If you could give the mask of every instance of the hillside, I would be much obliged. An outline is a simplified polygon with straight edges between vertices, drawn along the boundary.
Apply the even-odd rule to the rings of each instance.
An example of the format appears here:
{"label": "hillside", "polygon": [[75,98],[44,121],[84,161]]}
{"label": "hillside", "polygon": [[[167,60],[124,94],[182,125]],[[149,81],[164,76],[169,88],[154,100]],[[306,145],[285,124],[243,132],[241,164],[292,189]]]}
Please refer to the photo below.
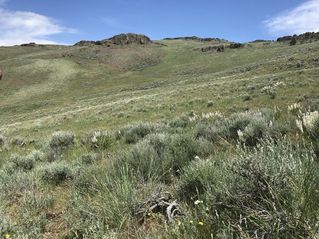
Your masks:
{"label": "hillside", "polygon": [[[57,129],[65,129],[86,130],[91,128],[90,122],[94,121],[97,127],[109,127],[143,119],[156,120],[173,118],[186,111],[220,111],[232,112],[234,107],[247,108],[282,106],[291,104],[299,100],[316,101],[318,96],[316,90],[318,86],[317,71],[319,65],[318,52],[319,47],[318,42],[291,46],[287,43],[250,43],[241,49],[228,49],[222,53],[211,52],[203,53],[197,49],[213,44],[204,42],[176,40],[159,41],[164,45],[134,46],[107,48],[98,46],[86,47],[45,46],[25,47],[1,47],[0,63],[5,72],[5,77],[1,82],[0,107],[1,105],[0,121],[2,128],[11,133],[18,129],[20,136],[26,137],[29,129],[41,123],[47,132]],[[274,86],[277,96],[275,99],[269,100],[269,95],[261,92],[262,87]],[[208,101],[214,102],[214,108],[206,108]],[[253,100],[247,101],[242,99],[249,94]],[[275,87],[279,81],[282,86]]]}
{"label": "hillside", "polygon": [[[225,235],[241,238],[290,238],[291,234],[303,239],[318,235],[318,225],[312,222],[318,219],[319,208],[314,203],[318,198],[318,171],[310,175],[307,166],[300,165],[300,172],[295,168],[301,157],[314,160],[312,168],[318,168],[318,121],[316,127],[300,132],[295,122],[307,114],[315,116],[319,106],[319,41],[298,41],[290,45],[291,39],[275,41],[261,41],[239,44],[216,38],[202,39],[194,37],[150,41],[146,45],[138,37],[137,44],[127,44],[127,37],[123,44],[116,44],[109,39],[96,42],[85,41],[74,46],[32,45],[0,47],[0,68],[4,72],[0,84],[0,192],[0,237],[6,233],[25,238],[113,238],[190,238],[207,238],[211,234],[223,239]],[[309,193],[304,197],[302,182],[296,175],[305,175],[309,173]],[[222,174],[235,175],[231,168],[242,171],[241,178],[224,178]],[[181,214],[166,218],[167,205]],[[245,140],[241,143],[257,150],[240,148],[241,132]],[[236,204],[231,192],[241,198],[243,205]],[[242,165],[231,163],[233,158],[243,159]],[[236,183],[236,179],[252,191],[246,191]],[[298,207],[304,217],[300,220],[294,207]],[[310,208],[300,210],[305,199]],[[147,211],[156,203],[157,212]],[[278,195],[274,196],[268,187],[272,186]],[[208,209],[196,207],[203,202]],[[289,206],[281,196],[292,202]],[[223,182],[222,186],[208,182]],[[282,208],[270,208],[272,203]],[[247,158],[261,161],[246,162]],[[246,225],[239,220],[245,216]],[[249,203],[257,203],[248,210]],[[288,183],[294,181],[296,189]],[[293,166],[276,166],[286,163]],[[166,197],[164,192],[169,192],[170,196]],[[287,184],[279,185],[282,180]],[[176,199],[178,206],[172,203]]]}

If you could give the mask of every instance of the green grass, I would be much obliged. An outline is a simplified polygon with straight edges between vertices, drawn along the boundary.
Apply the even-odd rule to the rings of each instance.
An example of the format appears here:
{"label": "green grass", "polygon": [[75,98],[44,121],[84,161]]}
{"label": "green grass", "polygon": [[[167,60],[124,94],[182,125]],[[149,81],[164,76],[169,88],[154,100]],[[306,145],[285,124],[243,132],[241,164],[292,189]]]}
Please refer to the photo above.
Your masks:
{"label": "green grass", "polygon": [[[211,238],[218,238],[318,238],[318,179],[318,133],[318,119],[313,120],[310,127],[304,121],[306,113],[318,110],[319,95],[317,90],[319,86],[318,60],[319,42],[292,45],[281,43],[250,43],[239,49],[227,49],[222,53],[210,52],[202,53],[199,49],[216,43],[179,40],[158,41],[166,45],[132,46],[104,48],[99,46],[87,47],[49,46],[23,47],[0,47],[0,65],[5,71],[5,77],[0,83],[0,238],[9,233],[14,238]],[[161,203],[160,198],[177,203],[182,214],[170,222],[163,205],[151,211],[154,196]],[[298,103],[297,109],[287,110],[292,103]],[[137,210],[143,209],[142,219]]]}

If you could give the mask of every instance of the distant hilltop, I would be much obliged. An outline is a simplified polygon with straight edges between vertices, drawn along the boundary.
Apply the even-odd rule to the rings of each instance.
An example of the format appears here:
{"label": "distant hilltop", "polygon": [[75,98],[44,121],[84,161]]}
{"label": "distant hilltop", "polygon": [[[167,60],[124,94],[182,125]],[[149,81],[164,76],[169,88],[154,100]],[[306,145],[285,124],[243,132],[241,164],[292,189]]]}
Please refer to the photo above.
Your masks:
{"label": "distant hilltop", "polygon": [[[142,34],[128,33],[122,33],[107,39],[95,41],[87,40],[82,40],[73,45],[76,46],[94,46],[94,45],[110,47],[113,46],[136,45],[145,45],[153,43],[159,45],[165,45],[156,41],[154,42],[147,36]],[[277,38],[277,42],[284,42],[282,43],[290,42],[291,45],[298,43],[302,44],[303,43],[314,41],[319,41],[319,32],[308,32],[298,35],[285,36]],[[233,42],[220,38],[203,38],[195,36],[186,36],[184,37],[165,38],[162,40],[178,40],[195,41],[211,43],[232,43],[237,44]],[[32,47],[35,46],[45,46],[43,45],[32,42],[26,43],[19,45],[22,46]],[[274,40],[256,40],[249,43],[267,42],[271,42]]]}
{"label": "distant hilltop", "polygon": [[75,44],[75,46],[85,46],[100,45],[109,47],[112,45],[124,45],[137,44],[141,45],[148,44],[152,43],[151,39],[143,34],[138,34],[129,33],[125,34],[122,34],[116,35],[108,39],[106,39],[98,41],[91,41],[83,40]]}
{"label": "distant hilltop", "polygon": [[287,36],[281,37],[277,39],[278,42],[295,41],[301,42],[310,41],[312,40],[315,41],[319,40],[319,32],[315,33],[316,32],[307,32],[299,35]]}
{"label": "distant hilltop", "polygon": [[165,40],[192,40],[204,42],[216,41],[217,42],[228,42],[227,40],[218,38],[202,38],[195,36],[187,36],[185,37],[166,38],[162,39]]}

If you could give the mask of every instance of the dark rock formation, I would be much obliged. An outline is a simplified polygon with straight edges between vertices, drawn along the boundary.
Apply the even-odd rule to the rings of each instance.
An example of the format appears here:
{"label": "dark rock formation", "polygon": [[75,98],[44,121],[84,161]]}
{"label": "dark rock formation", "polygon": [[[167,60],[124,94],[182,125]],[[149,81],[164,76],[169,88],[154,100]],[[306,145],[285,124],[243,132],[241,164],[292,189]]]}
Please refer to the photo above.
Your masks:
{"label": "dark rock formation", "polygon": [[83,40],[75,44],[75,46],[85,46],[100,45],[109,47],[112,45],[122,45],[120,46],[134,44],[140,45],[144,45],[147,44],[152,43],[151,39],[148,37],[144,35],[138,34],[129,33],[127,34],[121,34],[114,36],[111,38],[98,41],[87,41]]}
{"label": "dark rock formation", "polygon": [[271,40],[258,39],[250,42],[248,43],[269,43],[274,41]]}
{"label": "dark rock formation", "polygon": [[150,43],[152,42],[150,38],[146,36],[145,35],[128,33],[129,34],[123,34],[117,35],[107,40],[110,41],[114,44],[117,45],[137,44],[141,44],[141,45]]}
{"label": "dark rock formation", "polygon": [[277,39],[277,42],[289,42],[294,41],[302,43],[305,42],[314,41],[318,41],[319,39],[319,32],[315,33],[316,32],[306,32],[306,33],[298,35],[288,36],[281,37]]}
{"label": "dark rock formation", "polygon": [[293,39],[293,36],[284,36],[279,38],[278,37],[277,42],[282,42],[289,41]]}
{"label": "dark rock formation", "polygon": [[228,42],[227,40],[218,38],[202,38],[195,36],[191,36],[187,37],[186,35],[186,37],[182,37],[170,38],[165,38],[162,40],[191,40],[203,42],[215,41],[216,42]]}
{"label": "dark rock formation", "polygon": [[219,52],[224,52],[226,48],[233,49],[241,48],[245,46],[244,44],[238,43],[231,43],[227,45],[222,44],[224,45],[217,45],[204,47],[200,48],[200,51],[203,52],[210,52],[214,51]]}
{"label": "dark rock formation", "polygon": [[34,42],[29,42],[31,43],[26,43],[19,45],[22,46],[31,46],[32,47],[38,45]]}
{"label": "dark rock formation", "polygon": [[244,44],[238,43],[231,43],[228,47],[227,45],[228,48],[233,49],[240,48],[244,47]]}
{"label": "dark rock formation", "polygon": [[219,45],[217,46],[212,46],[204,47],[200,49],[202,53],[203,52],[208,52],[213,51],[220,52],[224,52],[225,48],[225,46],[223,45]]}
{"label": "dark rock formation", "polygon": [[74,45],[79,46],[89,46],[96,45],[96,42],[94,41],[90,41],[82,40]]}

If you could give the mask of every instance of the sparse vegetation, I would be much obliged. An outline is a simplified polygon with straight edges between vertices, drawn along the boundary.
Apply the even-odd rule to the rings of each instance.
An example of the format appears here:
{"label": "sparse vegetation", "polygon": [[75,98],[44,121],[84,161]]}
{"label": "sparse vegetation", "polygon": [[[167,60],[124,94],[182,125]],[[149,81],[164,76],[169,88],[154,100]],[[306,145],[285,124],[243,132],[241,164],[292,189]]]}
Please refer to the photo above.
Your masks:
{"label": "sparse vegetation", "polygon": [[251,42],[247,44],[235,44],[219,39],[200,39],[195,37],[164,40],[143,45],[103,46],[95,43],[88,46],[32,46],[0,48],[1,67],[5,69],[6,76],[1,82],[0,93],[0,238],[8,234],[12,238],[213,238],[317,238],[319,234],[319,191],[319,158],[318,71],[318,41],[309,42],[306,35],[292,47],[288,44],[291,38],[274,42]]}
{"label": "sparse vegetation", "polygon": [[39,169],[41,177],[44,183],[48,183],[56,185],[60,184],[67,180],[69,180],[73,178],[72,171],[68,165],[63,162],[55,162],[53,163],[52,163],[42,167]]}

